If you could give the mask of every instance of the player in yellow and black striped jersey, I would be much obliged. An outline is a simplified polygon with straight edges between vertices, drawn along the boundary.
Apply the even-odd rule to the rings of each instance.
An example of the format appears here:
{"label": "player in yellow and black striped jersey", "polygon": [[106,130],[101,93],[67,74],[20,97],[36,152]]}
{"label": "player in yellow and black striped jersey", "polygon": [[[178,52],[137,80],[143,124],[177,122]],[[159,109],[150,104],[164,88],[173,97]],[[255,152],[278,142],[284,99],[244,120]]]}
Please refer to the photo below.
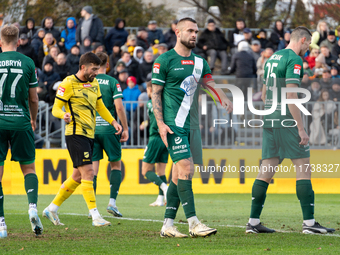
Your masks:
{"label": "player in yellow and black striped jersey", "polygon": [[[43,215],[47,218],[55,225],[63,225],[59,220],[57,213],[59,207],[74,191],[81,183],[83,190],[83,196],[87,204],[89,210],[92,216],[92,225],[97,226],[102,226],[111,225],[111,223],[103,219],[100,215],[97,209],[93,186],[93,182],[94,172],[92,164],[92,155],[94,139],[96,111],[100,114],[102,118],[114,126],[117,131],[116,136],[122,132],[122,128],[112,116],[104,104],[102,98],[98,82],[95,78],[98,73],[101,61],[94,53],[89,52],[81,56],[79,63],[79,71],[74,75],[69,76],[59,85],[54,105],[51,113],[56,117],[63,119],[67,124],[65,136],[67,145],[74,167],[73,173],[62,185],[58,193],[50,205],[43,211]],[[61,109],[65,107],[66,113]]]}

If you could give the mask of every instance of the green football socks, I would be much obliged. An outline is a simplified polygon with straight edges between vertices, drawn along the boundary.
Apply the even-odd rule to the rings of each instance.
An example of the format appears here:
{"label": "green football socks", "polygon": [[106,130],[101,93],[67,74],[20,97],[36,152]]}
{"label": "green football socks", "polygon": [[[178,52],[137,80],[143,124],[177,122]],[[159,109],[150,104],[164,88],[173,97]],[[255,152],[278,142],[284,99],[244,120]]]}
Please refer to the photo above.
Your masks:
{"label": "green football socks", "polygon": [[110,198],[116,199],[119,191],[120,185],[122,181],[122,174],[120,170],[111,170],[110,177]]}
{"label": "green football socks", "polygon": [[167,202],[165,214],[164,218],[167,219],[167,218],[171,219],[175,219],[180,202],[180,198],[179,198],[177,189],[177,185],[175,184],[171,181],[168,188],[167,193]]}
{"label": "green football socks", "polygon": [[314,192],[312,188],[312,185],[310,180],[297,180],[296,183],[296,193],[301,205],[303,216],[303,220],[307,220],[314,219]]}
{"label": "green football socks", "polygon": [[252,202],[251,209],[250,218],[259,219],[265,202],[267,189],[269,184],[267,182],[260,180],[256,179],[253,185],[252,190]]}
{"label": "green football socks", "polygon": [[190,180],[184,180],[178,179],[178,186],[177,188],[179,197],[183,207],[185,215],[187,219],[191,217],[196,216],[194,200],[194,197],[192,189],[192,181]]}

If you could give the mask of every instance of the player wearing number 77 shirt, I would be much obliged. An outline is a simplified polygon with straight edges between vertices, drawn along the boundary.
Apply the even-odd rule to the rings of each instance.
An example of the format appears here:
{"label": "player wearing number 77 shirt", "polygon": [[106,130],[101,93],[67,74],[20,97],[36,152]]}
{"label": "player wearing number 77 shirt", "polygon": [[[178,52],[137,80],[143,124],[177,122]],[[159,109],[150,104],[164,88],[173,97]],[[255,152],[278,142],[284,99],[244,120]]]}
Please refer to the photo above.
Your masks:
{"label": "player wearing number 77 shirt", "polygon": [[[286,107],[286,115],[281,115],[281,88],[296,88],[300,86],[301,79],[303,76],[303,63],[301,58],[308,50],[312,35],[308,29],[304,27],[298,27],[292,32],[290,42],[286,49],[281,50],[272,55],[267,61],[265,65],[265,71],[263,84],[262,99],[265,104],[265,109],[270,109],[275,101],[275,92],[277,95],[278,106],[273,113],[264,117],[262,152],[262,167],[253,185],[252,192],[252,201],[250,218],[246,228],[246,233],[273,233],[275,230],[267,228],[260,223],[260,216],[265,200],[268,186],[275,173],[275,168],[286,158],[291,159],[296,168],[296,193],[302,209],[303,219],[302,232],[307,234],[335,232],[334,228],[327,228],[320,225],[314,218],[314,193],[311,182],[310,154],[308,142],[309,138],[304,128],[303,123],[299,109],[295,104],[289,104]],[[288,99],[298,99],[297,92],[290,92],[286,94]],[[262,169],[274,169],[267,171],[262,171]],[[286,123],[284,127],[282,123]]]}
{"label": "player wearing number 77 shirt", "polygon": [[2,52],[0,55],[0,238],[7,237],[7,227],[5,223],[3,206],[4,198],[1,182],[4,169],[4,162],[10,145],[11,147],[12,161],[19,161],[22,172],[24,176],[25,188],[27,194],[29,206],[29,218],[33,232],[38,236],[42,233],[43,227],[37,214],[38,186],[38,180],[35,171],[35,157],[34,130],[36,126],[36,119],[38,110],[37,81],[35,70],[35,66],[33,60],[23,54],[16,52],[18,45],[18,39],[19,29],[12,25],[6,25],[1,30],[1,44]]}

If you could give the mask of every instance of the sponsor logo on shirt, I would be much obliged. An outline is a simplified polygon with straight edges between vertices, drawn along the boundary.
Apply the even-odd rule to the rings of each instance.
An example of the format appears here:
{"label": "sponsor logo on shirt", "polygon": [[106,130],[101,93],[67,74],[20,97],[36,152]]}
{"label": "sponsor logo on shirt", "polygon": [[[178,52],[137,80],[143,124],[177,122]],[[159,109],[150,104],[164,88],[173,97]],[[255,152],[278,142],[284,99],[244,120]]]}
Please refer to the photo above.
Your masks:
{"label": "sponsor logo on shirt", "polygon": [[117,89],[120,93],[122,90],[120,84],[115,85],[117,86]]}
{"label": "sponsor logo on shirt", "polygon": [[296,74],[300,75],[301,70],[301,66],[296,64],[294,66],[294,74]]}
{"label": "sponsor logo on shirt", "polygon": [[160,64],[159,63],[155,63],[153,67],[153,72],[159,74],[160,66]]}
{"label": "sponsor logo on shirt", "polygon": [[182,142],[182,138],[178,137],[175,138],[175,143],[178,144]]}
{"label": "sponsor logo on shirt", "polygon": [[83,84],[84,89],[85,88],[91,87],[93,86],[89,83],[84,83],[86,84]]}
{"label": "sponsor logo on shirt", "polygon": [[89,152],[84,152],[84,156],[85,158],[89,158]]}
{"label": "sponsor logo on shirt", "polygon": [[187,96],[190,96],[194,94],[197,88],[197,82],[194,76],[195,75],[190,75],[183,80],[181,84],[180,89],[184,91]]}
{"label": "sponsor logo on shirt", "polygon": [[57,95],[62,96],[64,96],[65,88],[64,88],[60,86],[58,90]]}
{"label": "sponsor logo on shirt", "polygon": [[192,60],[183,60],[181,61],[182,65],[194,65],[194,61]]}

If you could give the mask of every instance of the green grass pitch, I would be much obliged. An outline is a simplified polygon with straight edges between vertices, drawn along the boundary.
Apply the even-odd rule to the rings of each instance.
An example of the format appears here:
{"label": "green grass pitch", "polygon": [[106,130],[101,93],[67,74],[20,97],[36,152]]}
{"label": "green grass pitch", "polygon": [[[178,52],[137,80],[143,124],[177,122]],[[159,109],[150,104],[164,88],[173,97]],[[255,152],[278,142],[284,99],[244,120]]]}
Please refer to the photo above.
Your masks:
{"label": "green grass pitch", "polygon": [[[269,253],[278,254],[338,254],[340,250],[339,211],[340,202],[339,195],[316,195],[316,205],[315,212],[316,220],[325,226],[338,229],[334,234],[324,235],[305,235],[301,233],[302,215],[298,200],[295,195],[280,195],[268,194],[266,203],[260,220],[267,226],[280,231],[273,234],[245,234],[245,225],[248,219],[251,201],[251,194],[220,194],[216,195],[195,195],[197,217],[205,223],[218,229],[218,234],[207,238],[172,239],[159,237],[165,207],[151,207],[147,205],[156,199],[156,195],[118,195],[117,205],[124,218],[114,218],[105,211],[109,198],[103,195],[97,196],[98,209],[103,216],[113,224],[109,227],[93,227],[87,216],[88,211],[82,196],[78,195],[71,196],[60,208],[59,215],[65,226],[55,226],[46,219],[41,217],[44,228],[43,236],[36,238],[31,230],[27,212],[28,208],[26,196],[5,195],[5,217],[8,230],[8,237],[0,240],[0,254],[130,254],[265,254]],[[176,220],[178,228],[182,233],[188,233],[188,226],[185,222],[184,211],[180,207]],[[50,203],[54,196],[40,194],[38,208],[40,216],[45,207]]]}

